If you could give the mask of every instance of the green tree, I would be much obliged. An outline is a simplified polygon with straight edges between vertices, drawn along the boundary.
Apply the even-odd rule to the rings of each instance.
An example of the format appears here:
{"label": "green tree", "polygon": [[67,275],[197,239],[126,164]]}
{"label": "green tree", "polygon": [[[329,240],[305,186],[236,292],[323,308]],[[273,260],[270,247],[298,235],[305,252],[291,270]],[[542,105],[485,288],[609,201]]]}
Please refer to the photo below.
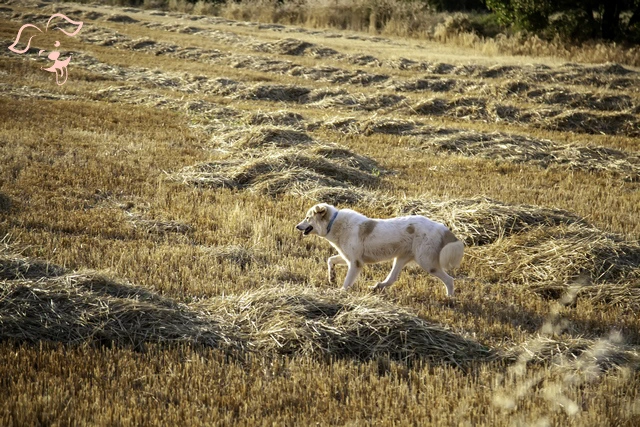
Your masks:
{"label": "green tree", "polygon": [[574,38],[602,38],[606,40],[625,40],[636,41],[640,40],[640,0],[486,0],[487,7],[494,12],[502,23],[521,29],[538,32],[554,32]]}

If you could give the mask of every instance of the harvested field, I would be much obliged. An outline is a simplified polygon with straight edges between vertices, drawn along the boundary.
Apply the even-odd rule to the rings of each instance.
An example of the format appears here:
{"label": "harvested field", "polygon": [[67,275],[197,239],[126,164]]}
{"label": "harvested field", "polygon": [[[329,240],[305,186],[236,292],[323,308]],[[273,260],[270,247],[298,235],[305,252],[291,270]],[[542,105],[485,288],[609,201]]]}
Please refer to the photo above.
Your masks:
{"label": "harvested field", "polygon": [[[184,11],[145,9],[163,2],[146,1],[138,7],[0,0],[0,361],[0,425],[209,425],[299,425],[563,425],[636,425],[640,406],[640,245],[640,159],[637,141],[640,119],[640,71],[613,63],[562,63],[558,58],[490,55],[474,49],[376,34],[374,14],[370,34],[275,24],[270,19],[289,19],[264,13],[260,22],[238,21],[246,4],[168,2]],[[418,267],[407,266],[393,286],[380,295],[368,289],[387,275],[392,262],[364,266],[356,284],[346,292],[327,280],[327,258],[336,253],[326,240],[293,229],[317,201],[354,209],[374,219],[419,213],[446,224],[466,245],[464,261],[455,272],[455,298],[446,298],[440,281]],[[23,24],[43,26],[54,12],[85,23],[77,36],[60,39],[60,60],[71,57],[63,86],[47,70],[54,33],[38,34],[22,55],[9,49]],[[337,265],[337,283],[343,280],[348,267]],[[225,17],[186,12],[225,11]],[[318,28],[324,22],[308,15],[308,24]],[[300,4],[291,13],[310,13]]]}

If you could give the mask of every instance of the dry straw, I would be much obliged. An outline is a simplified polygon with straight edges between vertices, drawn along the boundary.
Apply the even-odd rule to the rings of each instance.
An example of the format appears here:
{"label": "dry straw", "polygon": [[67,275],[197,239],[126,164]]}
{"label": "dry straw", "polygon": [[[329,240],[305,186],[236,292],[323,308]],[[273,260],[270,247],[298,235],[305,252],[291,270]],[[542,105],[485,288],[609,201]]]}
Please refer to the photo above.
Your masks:
{"label": "dry straw", "polygon": [[321,359],[346,358],[366,360],[384,356],[397,360],[426,360],[434,363],[463,364],[497,359],[497,353],[471,340],[442,327],[425,321],[414,314],[385,302],[376,296],[355,296],[337,291],[322,291],[296,286],[271,287],[247,292],[240,295],[213,298],[190,304],[182,304],[140,287],[110,279],[94,273],[71,273],[40,262],[28,268],[28,261],[9,256],[1,256],[0,309],[3,315],[0,321],[0,338],[31,342],[48,341],[76,344],[82,343],[128,345],[138,348],[148,343],[192,343],[234,351],[258,352],[262,354],[307,355]]}
{"label": "dry straw", "polygon": [[579,216],[563,210],[524,205],[510,205],[485,198],[454,200],[443,202],[426,202],[415,199],[405,201],[396,207],[396,214],[421,214],[445,224],[468,245],[481,246],[473,250],[472,256],[490,278],[496,282],[514,284],[549,297],[558,298],[570,291],[580,298],[588,299],[594,302],[624,304],[640,309],[640,243],[593,228]]}
{"label": "dry straw", "polygon": [[[83,343],[130,345],[138,347],[147,342],[164,343],[175,342],[198,343],[217,347],[225,338],[214,320],[201,318],[197,313],[185,306],[139,287],[114,281],[93,273],[63,273],[59,267],[38,264],[35,270],[25,265],[29,262],[3,255],[0,259],[1,275],[6,280],[0,281],[0,310],[3,314],[0,323],[0,338],[31,342],[50,341],[76,344]],[[52,269],[56,274],[52,276],[46,272]],[[228,341],[225,345],[235,345]]]}
{"label": "dry straw", "polygon": [[571,292],[577,297],[605,303],[622,303],[640,309],[640,244],[636,241],[626,241],[619,237],[579,224],[570,224],[537,229],[527,233],[502,239],[496,244],[479,248],[474,253],[474,257],[485,262],[493,271],[496,281],[524,286],[533,291],[551,297],[558,298],[567,292]]}
{"label": "dry straw", "polygon": [[[222,187],[253,191],[273,196],[285,193],[300,195],[319,201],[334,203],[355,202],[361,200],[374,200],[373,193],[362,188],[367,187],[371,188],[379,184],[381,174],[387,173],[373,160],[338,145],[319,143],[303,131],[283,126],[262,125],[242,129],[238,128],[215,137],[217,145],[234,153],[228,159],[210,162],[185,168],[170,178],[191,185],[211,187]],[[270,121],[275,116],[252,116],[251,120]],[[285,113],[285,119],[292,117]],[[283,116],[278,114],[275,118]]]}
{"label": "dry straw", "polygon": [[608,172],[622,176],[625,180],[634,181],[640,180],[640,157],[635,154],[609,148],[593,146],[584,146],[573,144],[558,144],[551,141],[523,136],[497,132],[485,133],[473,131],[441,130],[436,129],[427,137],[421,138],[423,148],[450,152],[470,157],[480,157],[488,159],[502,160],[517,163],[530,163],[545,167],[555,166],[592,172]]}
{"label": "dry straw", "polygon": [[221,313],[234,322],[242,334],[242,340],[249,343],[260,353],[303,354],[321,357],[345,357],[364,360],[385,356],[398,360],[426,359],[438,363],[464,364],[469,362],[495,359],[497,354],[485,347],[440,326],[429,323],[409,312],[388,303],[375,296],[354,296],[338,291],[328,290],[321,292],[312,289],[299,287],[283,287],[279,288],[265,288],[239,295],[205,301],[199,306],[208,312]]}
{"label": "dry straw", "polygon": [[378,177],[373,174],[320,155],[296,150],[283,150],[266,154],[260,158],[245,158],[241,160],[212,162],[185,168],[175,177],[187,184],[202,186],[257,190],[265,194],[276,195],[287,191],[295,185],[312,188],[323,186],[346,188],[349,184],[357,186],[366,185],[373,185],[378,181]]}
{"label": "dry straw", "polygon": [[637,367],[640,362],[640,357],[637,347],[624,345],[619,335],[614,333],[609,338],[593,340],[581,337],[554,337],[542,335],[536,336],[509,350],[520,364],[539,363],[544,364],[549,362],[566,370],[579,370],[586,371],[589,367],[598,369],[598,372],[606,370],[613,366],[624,366],[633,365]]}

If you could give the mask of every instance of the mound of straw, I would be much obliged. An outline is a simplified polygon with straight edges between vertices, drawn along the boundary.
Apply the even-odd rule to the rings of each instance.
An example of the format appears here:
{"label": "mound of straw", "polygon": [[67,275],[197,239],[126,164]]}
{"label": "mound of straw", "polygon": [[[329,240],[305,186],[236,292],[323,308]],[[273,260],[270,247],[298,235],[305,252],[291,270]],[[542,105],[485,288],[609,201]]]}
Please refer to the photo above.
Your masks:
{"label": "mound of straw", "polygon": [[341,205],[346,206],[352,206],[358,204],[367,204],[371,206],[375,205],[379,206],[381,201],[388,200],[374,192],[360,188],[350,187],[346,188],[336,187],[329,187],[319,186],[321,187],[309,188],[295,187],[291,189],[291,193],[310,200],[316,202],[328,203],[337,206]]}
{"label": "mound of straw", "polygon": [[250,343],[260,353],[304,354],[326,357],[344,357],[365,360],[384,355],[397,360],[418,359],[457,364],[493,358],[495,354],[488,349],[471,340],[462,337],[442,327],[428,323],[411,313],[384,302],[375,296],[352,296],[336,291],[326,291],[321,294],[314,290],[298,287],[268,288],[204,302],[200,307],[209,312],[223,312],[233,320],[243,335],[243,340]]}
{"label": "mound of straw", "polygon": [[496,132],[492,133],[483,133],[472,131],[452,131],[450,132],[437,132],[431,137],[423,139],[423,148],[450,152],[470,157],[478,157],[501,160],[517,163],[530,163],[543,167],[557,166],[592,172],[608,172],[620,175],[626,180],[637,181],[640,177],[640,156],[611,148],[556,144],[552,141]]}
{"label": "mound of straw", "polygon": [[272,148],[286,148],[300,145],[309,144],[314,141],[307,133],[287,127],[265,125],[263,126],[255,126],[248,129],[236,130],[221,136],[218,138],[224,140],[225,145],[231,146],[238,149]]}
{"label": "mound of straw", "polygon": [[295,286],[269,287],[236,295],[213,298],[190,304],[182,304],[140,287],[106,278],[94,273],[75,273],[58,271],[61,275],[36,277],[35,272],[29,279],[10,274],[19,270],[13,257],[1,256],[0,265],[10,265],[3,269],[5,278],[0,283],[0,338],[31,342],[48,341],[76,344],[84,343],[140,347],[147,343],[190,343],[236,351],[288,355],[308,355],[319,359],[348,358],[359,360],[387,357],[397,360],[424,360],[434,363],[461,365],[470,362],[496,359],[496,353],[472,340],[437,325],[432,324],[405,310],[386,303],[376,296],[355,296],[337,291],[321,291]]}
{"label": "mound of straw", "polygon": [[389,94],[367,95],[361,94],[357,95],[353,94],[326,95],[320,100],[314,103],[315,106],[323,108],[346,108],[354,110],[371,111],[380,110],[396,106],[407,99],[403,96]]}
{"label": "mound of straw", "polygon": [[[48,341],[77,344],[84,343],[127,345],[139,347],[147,343],[163,343],[178,342],[200,344],[215,347],[221,346],[225,338],[214,319],[201,317],[198,313],[185,306],[141,288],[124,283],[119,283],[93,273],[67,273],[51,277],[46,275],[38,277],[32,272],[28,278],[15,277],[8,280],[0,281],[0,339],[10,339],[29,342]],[[2,257],[0,265],[13,262]],[[234,347],[236,343],[228,341],[223,345]]]}
{"label": "mound of straw", "polygon": [[398,135],[410,133],[416,126],[415,122],[406,120],[388,119],[372,119],[367,121],[360,126],[360,130],[363,134],[368,136],[377,133]]}
{"label": "mound of straw", "polygon": [[640,123],[636,115],[623,113],[605,114],[598,115],[593,113],[578,111],[569,111],[551,119],[547,122],[542,124],[544,128],[561,131],[567,131],[582,132],[592,134],[620,135],[633,136],[640,136]]}
{"label": "mound of straw", "polygon": [[395,91],[408,92],[430,91],[435,92],[448,92],[454,90],[458,84],[457,80],[451,79],[430,78],[428,79],[416,79],[403,81],[401,80],[391,80],[385,85],[390,89]]}
{"label": "mound of straw", "polygon": [[241,99],[260,100],[284,102],[294,102],[301,103],[306,101],[306,96],[312,91],[308,88],[294,85],[276,85],[258,84],[238,93],[235,97]]}
{"label": "mound of straw", "polygon": [[316,45],[312,43],[290,38],[285,38],[273,43],[259,43],[254,46],[254,50],[259,51],[272,53],[276,54],[298,56],[303,55],[307,55],[318,58],[322,58],[332,56],[341,56],[338,52],[333,49]]}
{"label": "mound of straw", "polygon": [[346,182],[357,185],[374,184],[378,178],[372,174],[327,157],[312,153],[295,150],[283,150],[266,154],[260,158],[245,158],[241,160],[232,161],[212,162],[188,168],[181,173],[182,178],[189,183],[200,185],[222,186],[243,189],[273,178],[276,176],[285,177],[289,176],[293,179],[299,178],[300,181],[319,181],[336,186],[344,186]]}
{"label": "mound of straw", "polygon": [[275,112],[261,112],[253,113],[248,119],[248,123],[251,125],[289,126],[294,127],[301,126],[305,120],[303,116],[297,113],[289,111],[277,111]]}
{"label": "mound of straw", "polygon": [[587,298],[608,303],[621,302],[640,308],[640,244],[636,241],[626,241],[619,237],[579,224],[571,224],[533,230],[527,233],[500,240],[499,244],[481,247],[473,253],[475,257],[488,263],[499,282],[506,280],[512,283],[525,286],[533,291],[550,297],[557,298],[570,291],[579,298]]}
{"label": "mound of straw", "polygon": [[[229,137],[226,142],[242,149],[240,158],[206,163],[185,168],[171,178],[189,185],[202,186],[217,188],[222,187],[256,191],[263,194],[274,196],[286,193],[292,194],[319,195],[318,189],[334,189],[334,197],[341,191],[345,199],[352,201],[368,195],[357,189],[363,186],[371,187],[378,184],[380,175],[387,172],[380,169],[375,161],[339,146],[314,143],[301,150],[295,147],[288,149],[277,149],[276,143],[295,145],[293,141],[312,141],[305,133],[292,130],[268,128],[242,135],[235,143]],[[266,144],[276,149],[262,150]],[[331,200],[321,200],[331,202],[341,198],[337,196]]]}
{"label": "mound of straw", "polygon": [[483,119],[487,117],[487,100],[483,98],[473,97],[462,97],[451,101],[443,98],[433,98],[423,101],[412,107],[413,112],[422,115],[448,115],[456,117],[475,119]]}
{"label": "mound of straw", "polygon": [[577,224],[584,223],[583,219],[567,211],[526,205],[511,205],[487,198],[475,198],[473,199],[460,199],[441,202],[431,202],[414,199],[408,200],[398,205],[395,212],[399,215],[419,214],[447,225],[456,236],[464,241],[468,245],[484,245],[492,243],[501,238],[543,226],[552,226],[562,224]]}

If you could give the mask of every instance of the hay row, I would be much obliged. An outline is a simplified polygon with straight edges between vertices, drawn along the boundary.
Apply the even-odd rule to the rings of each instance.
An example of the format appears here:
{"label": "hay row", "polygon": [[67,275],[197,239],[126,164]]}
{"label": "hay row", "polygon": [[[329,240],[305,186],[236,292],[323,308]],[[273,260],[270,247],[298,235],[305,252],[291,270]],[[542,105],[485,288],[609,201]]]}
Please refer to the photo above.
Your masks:
{"label": "hay row", "polygon": [[[350,165],[348,163],[357,165],[358,159],[347,155],[340,159],[340,154],[332,156],[331,151],[332,147],[325,148],[321,146],[310,150],[301,151],[296,149],[282,150],[262,154],[259,158],[246,157],[239,160],[234,160],[211,162],[185,168],[171,178],[189,185],[217,188],[221,187],[253,191],[272,196],[282,193],[333,196],[337,199],[326,201],[336,203],[341,199],[355,200],[361,197],[375,197],[370,193],[358,187],[365,186],[375,186],[380,179],[370,171],[366,171]],[[323,193],[318,193],[319,189],[334,190]]]}
{"label": "hay row", "polygon": [[287,355],[304,355],[326,360],[337,358],[367,360],[383,357],[404,361],[419,360],[457,365],[503,358],[521,363],[546,363],[557,364],[562,360],[583,359],[604,369],[610,366],[621,366],[639,362],[637,348],[581,338],[557,338],[540,337],[501,351],[492,350],[442,327],[428,322],[375,296],[358,296],[331,290],[319,291],[305,287],[295,286],[269,287],[234,295],[212,298],[189,304],[181,304],[143,288],[110,279],[95,273],[75,273],[44,263],[2,255],[0,259],[0,309],[3,315],[0,321],[0,338],[32,342],[51,341],[75,344],[86,343],[141,347],[148,343],[191,343],[228,350]]}
{"label": "hay row", "polygon": [[423,128],[415,128],[412,133],[425,132],[420,138],[422,148],[459,154],[469,157],[478,157],[495,160],[502,160],[515,163],[530,163],[543,167],[557,166],[575,170],[581,170],[591,172],[607,172],[615,174],[628,181],[637,181],[640,177],[640,155],[603,147],[583,146],[572,144],[565,145],[557,144],[551,141],[498,132],[484,133],[474,131],[448,130],[431,130]]}
{"label": "hay row", "polygon": [[[140,21],[125,15],[114,15],[106,17],[99,12],[74,10],[73,13],[82,13],[82,17],[89,20],[102,19],[133,23],[155,29],[188,34],[197,34],[232,47],[245,47],[255,51],[294,56],[306,55],[318,58],[330,57],[335,60],[343,60],[351,63],[378,67],[382,65],[398,69],[410,69],[436,75],[451,75],[469,77],[500,79],[509,78],[520,81],[543,82],[558,82],[574,85],[583,85],[619,89],[639,86],[640,74],[616,64],[606,64],[590,67],[569,64],[552,68],[542,65],[512,66],[456,65],[438,62],[418,61],[405,58],[392,59],[388,61],[382,61],[370,55],[346,55],[329,48],[291,38],[287,38],[274,42],[262,42],[250,36],[242,36],[230,31],[213,30],[203,27],[187,25]],[[312,31],[298,28],[290,28],[285,26],[253,23],[243,23],[216,17],[190,17],[191,21],[195,20],[207,24],[237,26],[256,26],[260,28],[276,28],[282,32],[305,32]],[[111,36],[107,37],[92,37],[85,35],[95,31],[110,31],[95,24],[84,30],[80,37],[86,37],[88,41],[96,43],[106,42],[116,44],[120,40],[111,40]],[[31,21],[34,16],[17,12],[12,14],[12,18],[28,17]],[[55,5],[47,9],[58,11],[71,10],[63,6]],[[355,37],[375,42],[382,39],[376,37],[356,36]],[[161,12],[165,14],[179,18],[185,17],[180,14]],[[331,37],[343,37],[343,35],[331,33]]]}
{"label": "hay row", "polygon": [[[344,147],[334,144],[325,144],[314,139],[306,132],[285,126],[259,125],[248,128],[236,128],[220,132],[213,139],[216,147],[233,150],[242,157],[263,157],[264,153],[276,156],[287,153],[281,149],[297,148],[298,152],[313,157],[318,157],[331,160],[349,168],[354,168],[369,174],[385,174],[389,172],[383,169],[375,160],[358,154]],[[351,183],[348,172],[342,173],[329,169],[332,175],[339,179],[345,179]],[[270,120],[279,121],[281,116],[277,113],[270,115],[260,113],[261,119],[266,117]],[[254,121],[254,115],[248,117],[248,121]],[[289,113],[284,112],[286,118]],[[312,169],[319,169],[315,165]],[[368,181],[368,177],[363,180]],[[309,160],[300,160],[304,162]]]}
{"label": "hay row", "polygon": [[[187,167],[169,178],[189,185],[217,188],[222,187],[254,191],[273,196],[285,193],[335,204],[362,201],[373,201],[379,198],[370,190],[379,184],[380,176],[388,173],[376,161],[335,144],[324,144],[317,141],[304,131],[285,126],[275,126],[267,124],[248,127],[217,128],[212,141],[215,148],[231,153],[228,158]],[[272,114],[256,113],[245,118],[249,123],[288,120],[293,119],[297,124],[302,117],[285,111]]]}
{"label": "hay row", "polygon": [[497,283],[521,286],[546,297],[559,298],[568,295],[597,303],[612,304],[623,304],[640,309],[640,243],[593,228],[581,218],[567,211],[523,205],[510,205],[484,198],[434,202],[424,202],[416,199],[405,201],[396,206],[396,215],[421,214],[445,224],[469,246],[476,246],[470,253],[476,268]]}
{"label": "hay row", "polygon": [[[638,86],[639,74],[618,64],[610,63],[588,67],[571,64],[553,68],[540,64],[521,66],[506,65],[485,66],[477,64],[456,65],[438,62],[418,61],[400,57],[386,61],[382,61],[370,55],[349,55],[340,53],[332,49],[292,38],[287,38],[271,43],[263,43],[250,36],[240,36],[234,33],[199,28],[199,33],[231,46],[248,47],[260,52],[297,56],[306,55],[318,58],[329,57],[334,60],[342,60],[356,64],[378,67],[382,65],[395,69],[420,71],[431,74],[498,79],[511,78],[521,81],[544,82],[561,82],[566,84],[613,88],[618,89]],[[159,27],[167,31],[183,32],[185,26],[149,23],[144,25]],[[290,28],[285,26],[258,24],[252,23],[259,27],[274,27],[283,32],[306,32],[311,31],[298,28]],[[234,26],[236,22],[219,18],[205,18],[203,22]],[[377,42],[377,37],[357,36],[354,37]],[[342,33],[332,33],[330,37],[343,37]],[[253,25],[250,22],[242,25]]]}
{"label": "hay row", "polygon": [[[235,68],[245,68],[270,73],[275,73],[307,78],[311,80],[367,86],[377,83],[379,87],[400,91],[418,92],[426,90],[438,92],[447,92],[456,89],[460,91],[475,84],[470,82],[436,78],[401,81],[396,80],[388,81],[391,76],[383,74],[373,74],[360,70],[354,71],[325,66],[307,67],[287,61],[244,55],[225,53],[215,50],[207,50],[196,48],[184,48],[147,39],[133,40],[112,31],[97,28],[84,35],[85,41],[135,50],[145,50],[158,55],[168,54],[179,58],[223,64]],[[548,104],[561,105],[576,109],[588,109],[598,111],[631,111],[635,107],[631,97],[618,95],[596,95],[592,93],[578,93],[556,88],[529,90],[526,95],[527,99]],[[417,104],[413,109],[420,114],[449,115],[477,120],[494,117],[498,119],[527,123],[534,120],[538,114],[519,109],[512,111],[498,105],[491,108],[496,111],[486,111],[487,101],[479,103],[463,98],[449,103],[437,99]],[[612,119],[607,117],[595,123],[597,117],[582,127],[576,126],[565,129],[591,133],[604,132],[611,134],[619,133],[619,130],[606,131],[607,127],[606,122]],[[532,87],[520,79],[517,83],[507,82],[505,95],[521,92]],[[255,99],[269,99],[290,102],[298,102],[306,93],[276,97],[255,95]],[[264,44],[271,46],[280,45],[301,48],[311,44],[297,40],[284,39],[277,42]],[[337,98],[335,105],[355,105],[347,100]],[[500,66],[499,70],[515,68]],[[563,124],[554,125],[562,130]],[[633,123],[628,131],[634,132]],[[359,106],[365,105],[362,101]]]}
{"label": "hay row", "polygon": [[636,241],[626,241],[621,238],[581,224],[568,224],[534,230],[524,234],[515,235],[499,240],[496,244],[479,247],[473,253],[474,258],[488,267],[494,280],[500,283],[506,282],[526,287],[535,292],[549,297],[558,298],[570,291],[579,297],[608,303],[623,302],[640,308],[640,244]]}
{"label": "hay row", "polygon": [[600,111],[629,111],[634,109],[634,102],[631,96],[625,95],[598,95],[591,92],[581,93],[560,87],[541,88],[536,85],[532,85],[519,81],[507,82],[504,87],[507,95],[518,95],[524,99],[531,101],[539,102],[552,105],[558,105],[575,109],[588,109]]}
{"label": "hay row", "polygon": [[[258,125],[245,128],[238,126],[225,132],[222,132],[215,135],[213,140],[216,146],[227,148],[232,148],[240,151],[250,149],[285,148],[289,148],[297,146],[307,146],[315,142],[313,138],[303,131],[291,128],[287,126]],[[264,114],[257,119],[261,121],[286,121],[286,118],[282,119],[276,115],[271,116]],[[248,121],[255,121],[254,117],[249,117]]]}
{"label": "hay row", "polygon": [[[86,343],[128,345],[139,347],[148,342],[163,343],[183,343],[201,344],[216,347],[222,344],[231,345],[236,344],[226,340],[215,320],[201,318],[192,310],[167,298],[161,297],[152,292],[124,283],[118,283],[94,274],[67,274],[53,278],[43,277],[39,278],[6,280],[0,281],[0,310],[3,314],[0,320],[0,338],[31,342],[51,341],[75,344]],[[3,256],[0,263],[7,261]]]}
{"label": "hay row", "polygon": [[60,100],[74,100],[79,98],[74,95],[57,93],[54,91],[49,91],[38,88],[26,86],[20,86],[9,83],[0,83],[0,91],[3,97],[18,99],[25,99]]}
{"label": "hay row", "polygon": [[301,354],[325,357],[343,357],[365,360],[383,356],[398,360],[425,359],[435,363],[464,364],[468,362],[489,360],[498,356],[489,349],[439,326],[428,323],[411,313],[385,302],[374,296],[353,296],[334,291],[318,292],[308,288],[296,287],[266,288],[237,295],[204,301],[199,307],[209,313],[224,312],[242,332],[244,341],[250,342],[260,353]]}
{"label": "hay row", "polygon": [[[262,72],[279,74],[338,84],[344,83],[348,84],[366,86],[383,82],[389,79],[388,75],[370,73],[362,70],[348,70],[336,67],[322,66],[304,66],[286,60],[232,53],[223,53],[215,49],[204,49],[193,47],[184,48],[178,45],[155,41],[149,38],[133,39],[109,29],[95,27],[80,36],[84,42],[100,45],[145,52],[156,55],[167,55],[172,57],[228,66],[232,68],[245,68]],[[274,43],[263,44],[266,52],[272,49],[265,46],[285,46],[292,39],[285,39]],[[329,49],[310,49],[318,55],[321,55]],[[299,42],[295,45],[303,46],[306,42]],[[235,37],[225,35],[224,40]],[[220,38],[217,31],[215,39]],[[254,49],[260,51],[264,50]]]}
{"label": "hay row", "polygon": [[570,64],[552,68],[541,64],[522,66],[508,66],[502,65],[486,66],[478,64],[471,64],[457,65],[439,62],[417,61],[405,58],[400,58],[395,60],[391,60],[386,63],[388,67],[404,70],[412,70],[434,75],[447,75],[467,77],[474,77],[488,79],[508,79],[524,83],[561,83],[574,86],[590,86],[599,88],[614,89],[637,88],[640,77],[639,73],[623,67],[618,64],[604,64],[591,67],[577,66]]}
{"label": "hay row", "polygon": [[489,121],[517,123],[534,126],[546,129],[594,134],[636,136],[640,135],[640,121],[635,113],[623,113],[607,112],[598,114],[579,110],[550,109],[546,108],[536,109],[522,108],[490,101],[488,97],[467,97],[463,96],[453,100],[434,97],[411,106],[406,112],[411,115],[430,116],[446,116],[475,121]]}
{"label": "hay row", "polygon": [[[334,291],[318,292],[311,289],[293,286],[278,288],[270,287],[237,295],[207,299],[191,304],[181,304],[129,283],[120,283],[93,273],[66,273],[59,276],[6,277],[0,284],[0,338],[31,342],[51,341],[75,344],[86,343],[141,347],[148,343],[192,343],[229,350],[288,355],[305,355],[325,360],[340,358],[367,360],[383,356],[402,361],[421,359],[434,363],[461,364],[495,359],[498,355],[488,348],[437,325],[431,324],[409,312],[382,301],[376,296],[354,296]],[[11,257],[1,256],[0,265],[12,262]]]}
{"label": "hay row", "polygon": [[[140,90],[140,85],[152,88],[165,88],[190,93],[200,93],[204,92],[221,96],[230,96],[240,99],[291,102],[311,105],[323,108],[341,108],[366,111],[378,111],[397,107],[407,102],[407,98],[399,95],[380,93],[372,95],[350,94],[343,90],[316,90],[297,85],[247,84],[223,78],[211,79],[202,76],[180,75],[148,70],[113,66],[101,63],[88,55],[76,54],[74,60],[88,70],[106,75],[115,80],[136,82],[131,91]],[[525,109],[488,102],[486,97],[462,97],[452,100],[433,98],[419,103],[405,110],[410,114],[427,115],[445,115],[468,120],[492,120],[522,123],[555,130],[634,136],[640,134],[640,122],[635,115],[622,113],[598,115],[580,111],[545,110]],[[157,48],[156,53],[170,53],[190,59],[211,60],[221,55],[218,51],[204,52],[194,48],[182,48],[155,43],[151,40],[129,40],[117,34],[115,38],[100,42],[118,44],[133,49]],[[371,76],[357,71],[351,73],[348,79],[357,79],[361,85],[387,79],[383,76]],[[173,104],[171,100],[156,93],[146,97],[157,98],[144,101],[149,105]],[[322,68],[321,73],[336,72],[338,76],[328,81],[348,82],[342,78],[347,75],[342,70]],[[615,96],[606,96],[599,100],[590,100],[588,104],[612,105]],[[99,39],[103,32],[96,33],[87,35],[87,40]],[[260,61],[272,64],[273,60],[261,59]],[[103,93],[95,95],[100,99]],[[311,75],[316,80],[318,75]]]}

